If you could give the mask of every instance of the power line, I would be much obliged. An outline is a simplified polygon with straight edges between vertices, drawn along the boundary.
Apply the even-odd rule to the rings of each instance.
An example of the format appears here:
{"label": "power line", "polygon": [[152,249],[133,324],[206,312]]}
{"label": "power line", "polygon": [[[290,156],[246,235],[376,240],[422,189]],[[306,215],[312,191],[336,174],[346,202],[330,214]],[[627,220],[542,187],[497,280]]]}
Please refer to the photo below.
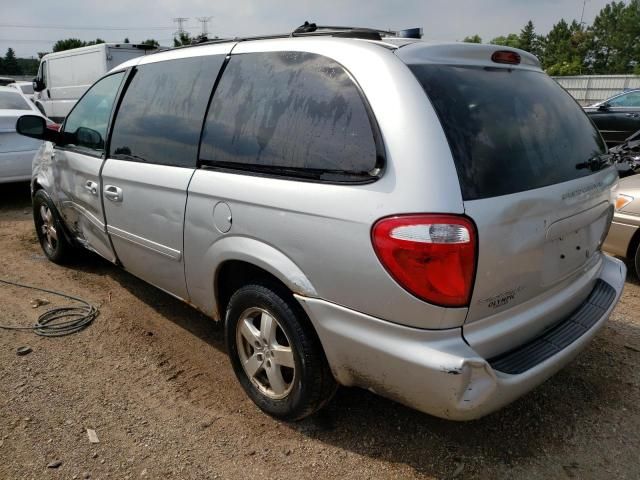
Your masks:
{"label": "power line", "polygon": [[[13,43],[54,43],[60,40],[64,40],[63,38],[53,39],[10,39],[0,38],[0,42]],[[124,42],[119,40],[105,40],[105,43],[109,43],[124,44]],[[174,38],[162,38],[160,39],[155,39],[158,41],[172,41]],[[87,41],[96,40],[92,38]],[[131,42],[135,44],[137,42]]]}
{"label": "power line", "polygon": [[36,25],[14,24],[0,24],[0,27],[11,28],[43,29],[58,29],[81,30],[113,30],[117,31],[140,30],[171,30],[174,28],[169,26],[153,27],[123,27],[101,26],[72,26],[50,25]]}

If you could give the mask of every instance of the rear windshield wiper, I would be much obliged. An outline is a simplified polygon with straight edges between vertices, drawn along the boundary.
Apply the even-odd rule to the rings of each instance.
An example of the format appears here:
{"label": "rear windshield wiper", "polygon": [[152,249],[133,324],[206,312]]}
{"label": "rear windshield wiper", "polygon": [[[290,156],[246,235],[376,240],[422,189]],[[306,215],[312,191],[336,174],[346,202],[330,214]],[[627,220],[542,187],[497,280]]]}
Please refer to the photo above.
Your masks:
{"label": "rear windshield wiper", "polygon": [[611,160],[611,156],[607,154],[603,154],[601,155],[596,155],[592,157],[585,162],[579,163],[575,165],[576,169],[584,169],[588,168],[595,172],[600,170],[607,166],[609,166],[612,164]]}

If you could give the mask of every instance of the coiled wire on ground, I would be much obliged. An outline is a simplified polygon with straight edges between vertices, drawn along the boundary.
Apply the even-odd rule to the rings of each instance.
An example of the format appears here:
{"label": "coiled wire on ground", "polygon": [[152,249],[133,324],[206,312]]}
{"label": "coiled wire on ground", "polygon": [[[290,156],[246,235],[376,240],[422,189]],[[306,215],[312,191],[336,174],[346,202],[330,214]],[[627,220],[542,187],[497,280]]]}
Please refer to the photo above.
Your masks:
{"label": "coiled wire on ground", "polygon": [[68,335],[81,331],[94,321],[99,313],[99,309],[82,299],[56,291],[28,285],[22,284],[8,280],[0,279],[1,284],[38,291],[65,298],[79,303],[81,305],[56,307],[49,309],[40,315],[37,320],[35,325],[29,326],[0,325],[0,329],[9,330],[32,330],[38,335],[48,337],[56,337]]}

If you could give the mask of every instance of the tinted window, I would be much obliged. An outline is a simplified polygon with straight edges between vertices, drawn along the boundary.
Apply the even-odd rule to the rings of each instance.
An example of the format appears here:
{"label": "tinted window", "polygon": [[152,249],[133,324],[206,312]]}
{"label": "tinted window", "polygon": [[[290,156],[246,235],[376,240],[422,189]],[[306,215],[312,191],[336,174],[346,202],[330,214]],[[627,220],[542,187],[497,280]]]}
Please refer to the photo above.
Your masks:
{"label": "tinted window", "polygon": [[230,59],[213,99],[205,126],[200,158],[205,162],[229,167],[331,180],[367,180],[377,173],[377,152],[371,122],[366,108],[358,89],[344,68],[332,60],[315,54],[292,52],[238,54]]}
{"label": "tinted window", "polygon": [[0,93],[0,109],[27,110],[31,110],[30,106],[24,98],[18,93],[4,91]]}
{"label": "tinted window", "polygon": [[117,114],[110,146],[110,156],[114,158],[151,163],[195,168],[199,138],[206,109],[217,74],[224,60],[224,55],[204,56],[146,64],[137,68],[124,96]]}
{"label": "tinted window", "polygon": [[608,102],[610,106],[627,107],[640,107],[640,92],[630,92],[630,93],[616,97],[616,98],[612,99]]}
{"label": "tinted window", "polygon": [[468,200],[509,194],[567,181],[592,174],[590,169],[576,167],[606,151],[598,132],[580,107],[556,82],[541,72],[492,68],[427,65],[415,65],[411,68],[424,88],[434,106],[449,142],[456,166],[464,199]]}
{"label": "tinted window", "polygon": [[64,126],[64,143],[90,149],[97,152],[104,152],[104,145],[111,111],[121,82],[124,76],[124,71],[109,76],[102,79],[92,86],[78,102],[67,117]]}

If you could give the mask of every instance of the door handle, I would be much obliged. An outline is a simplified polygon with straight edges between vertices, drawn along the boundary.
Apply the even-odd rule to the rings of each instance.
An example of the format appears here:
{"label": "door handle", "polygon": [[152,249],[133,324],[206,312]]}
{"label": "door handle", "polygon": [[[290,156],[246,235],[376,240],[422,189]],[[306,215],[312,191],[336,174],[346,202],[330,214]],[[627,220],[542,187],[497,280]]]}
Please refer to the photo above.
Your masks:
{"label": "door handle", "polygon": [[89,180],[85,182],[85,186],[84,188],[89,191],[92,195],[97,195],[98,191],[98,184],[95,182]]}
{"label": "door handle", "polygon": [[105,197],[111,201],[116,202],[122,202],[123,198],[123,194],[122,189],[116,186],[110,185],[106,185],[104,189],[104,193]]}

